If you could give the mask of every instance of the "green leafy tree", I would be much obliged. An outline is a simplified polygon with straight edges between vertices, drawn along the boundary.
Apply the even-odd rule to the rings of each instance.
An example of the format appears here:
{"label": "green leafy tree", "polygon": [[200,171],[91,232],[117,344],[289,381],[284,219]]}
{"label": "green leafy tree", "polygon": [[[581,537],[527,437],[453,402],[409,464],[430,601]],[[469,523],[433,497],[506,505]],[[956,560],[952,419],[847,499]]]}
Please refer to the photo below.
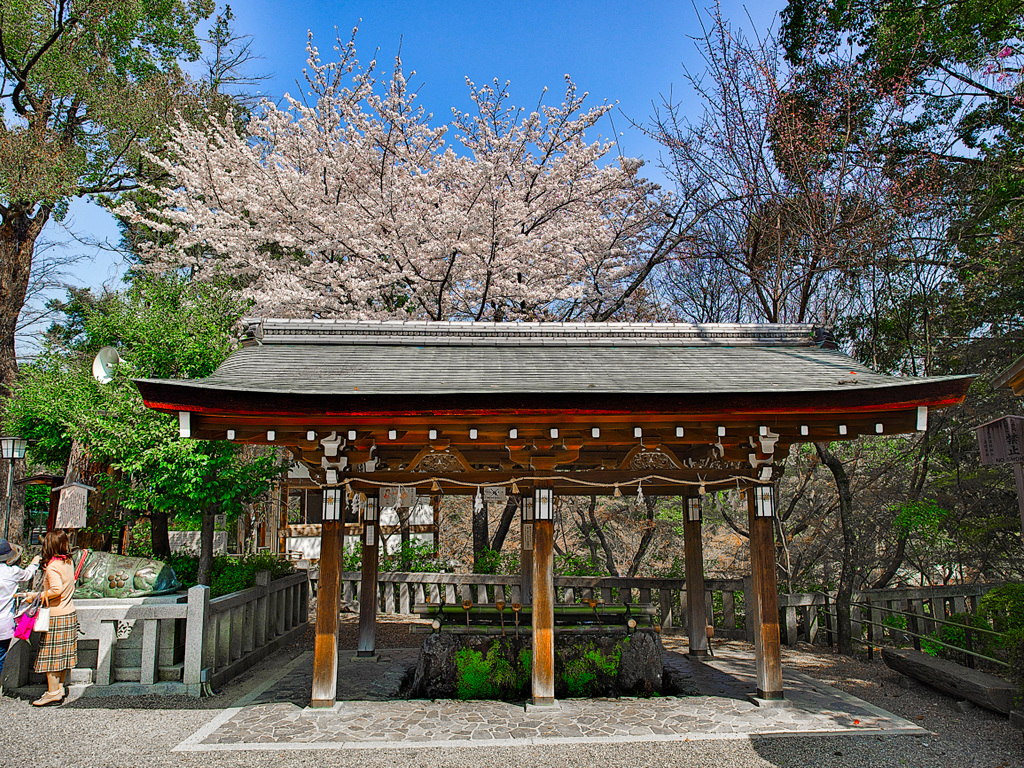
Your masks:
{"label": "green leafy tree", "polygon": [[[75,291],[61,308],[65,320],[51,327],[42,355],[24,368],[8,404],[5,427],[35,439],[33,459],[59,468],[66,464],[76,441],[87,449],[91,459],[110,467],[101,480],[127,510],[150,514],[154,522],[154,553],[167,554],[167,518],[175,515],[202,516],[203,561],[199,575],[208,577],[214,513],[236,515],[247,502],[258,496],[281,469],[273,454],[253,455],[230,443],[179,439],[176,417],[147,409],[131,378],[196,378],[209,375],[234,347],[230,331],[244,307],[229,289],[167,277],[140,281],[123,293],[107,293],[95,298],[89,291]],[[124,362],[111,384],[101,386],[91,376],[91,359],[104,346],[116,347]]]}
{"label": "green leafy tree", "polygon": [[[952,0],[940,3],[912,0],[882,3],[791,0],[783,14],[782,40],[788,60],[804,71],[815,71],[836,49],[857,50],[857,67],[879,93],[896,90],[903,94],[903,117],[879,138],[890,174],[930,187],[929,226],[912,233],[913,265],[894,270],[886,264],[879,291],[871,291],[872,307],[850,323],[851,328],[871,327],[871,347],[893,347],[881,355],[897,358],[903,368],[910,352],[912,363],[933,373],[999,370],[1018,354],[1024,334],[1024,248],[1024,205],[1024,182],[1019,171],[1024,155],[1023,5],[1013,0]],[[894,276],[897,286],[885,285]]]}
{"label": "green leafy tree", "polygon": [[140,149],[160,150],[167,116],[188,90],[179,62],[198,58],[201,48],[194,31],[196,23],[213,11],[213,0],[5,0],[0,3],[0,291],[0,396],[10,391],[17,372],[14,347],[15,326],[26,296],[37,237],[51,217],[63,217],[70,199],[86,195],[111,195],[135,188],[138,178],[151,177],[153,168]]}

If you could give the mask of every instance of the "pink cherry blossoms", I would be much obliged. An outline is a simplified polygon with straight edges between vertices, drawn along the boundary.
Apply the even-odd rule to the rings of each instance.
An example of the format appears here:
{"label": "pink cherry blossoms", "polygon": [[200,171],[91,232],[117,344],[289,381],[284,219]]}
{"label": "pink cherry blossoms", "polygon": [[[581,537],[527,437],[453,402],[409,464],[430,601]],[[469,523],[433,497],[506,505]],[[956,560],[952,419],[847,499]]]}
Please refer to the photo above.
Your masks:
{"label": "pink cherry blossoms", "polygon": [[612,107],[606,104],[588,109],[568,76],[562,105],[523,110],[510,105],[507,85],[469,86],[475,112],[454,111],[450,125],[432,125],[407,82],[400,60],[389,78],[377,80],[375,62],[361,68],[352,41],[338,44],[338,60],[326,64],[311,41],[308,45],[307,93],[300,99],[286,98],[283,110],[266,101],[240,136],[235,127],[212,117],[198,126],[179,118],[170,141],[170,160],[156,159],[173,181],[151,189],[161,206],[145,212],[126,204],[119,213],[170,235],[170,243],[145,255],[152,270],[188,268],[200,277],[228,276],[242,285],[260,313],[368,318],[491,319],[604,319],[623,305],[651,269],[670,252],[665,239],[650,243],[660,204],[655,187],[638,177],[641,161],[610,157],[614,142],[587,140],[587,134]]}

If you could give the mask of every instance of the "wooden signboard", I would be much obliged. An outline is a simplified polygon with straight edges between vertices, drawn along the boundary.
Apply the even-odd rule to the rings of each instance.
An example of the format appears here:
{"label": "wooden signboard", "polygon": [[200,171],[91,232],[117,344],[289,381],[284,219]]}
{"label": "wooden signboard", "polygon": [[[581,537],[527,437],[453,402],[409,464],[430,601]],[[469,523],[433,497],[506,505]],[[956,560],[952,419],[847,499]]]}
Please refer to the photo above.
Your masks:
{"label": "wooden signboard", "polygon": [[72,483],[53,490],[59,491],[59,497],[54,529],[77,529],[86,527],[88,505],[88,493],[96,488],[78,483]]}
{"label": "wooden signboard", "polygon": [[1024,442],[1024,416],[1005,416],[976,428],[981,456],[981,464],[986,465],[1012,464],[1014,471],[1018,495],[1018,503],[1022,526],[1022,538],[1024,538]]}
{"label": "wooden signboard", "polygon": [[1024,416],[1005,416],[977,427],[976,431],[978,438],[982,464],[987,465],[1024,462]]}

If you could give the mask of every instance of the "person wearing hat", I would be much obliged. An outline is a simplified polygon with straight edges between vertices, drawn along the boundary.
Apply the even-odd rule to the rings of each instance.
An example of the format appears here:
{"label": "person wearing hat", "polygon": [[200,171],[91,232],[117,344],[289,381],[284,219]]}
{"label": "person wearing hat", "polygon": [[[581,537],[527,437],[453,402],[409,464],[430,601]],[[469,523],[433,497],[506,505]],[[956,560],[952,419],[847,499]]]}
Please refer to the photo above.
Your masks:
{"label": "person wearing hat", "polygon": [[40,560],[39,556],[34,557],[27,569],[18,567],[22,556],[22,548],[9,542],[6,538],[0,538],[0,691],[2,691],[3,669],[5,658],[14,633],[15,624],[14,617],[14,599],[18,583],[29,580],[36,574]]}

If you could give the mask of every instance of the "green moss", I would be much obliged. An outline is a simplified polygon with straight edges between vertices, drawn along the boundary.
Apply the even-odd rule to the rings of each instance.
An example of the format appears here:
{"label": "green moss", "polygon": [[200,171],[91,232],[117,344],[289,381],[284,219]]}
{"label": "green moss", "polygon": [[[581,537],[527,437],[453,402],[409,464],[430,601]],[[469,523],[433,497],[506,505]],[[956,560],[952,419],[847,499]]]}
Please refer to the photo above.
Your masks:
{"label": "green moss", "polygon": [[564,666],[563,679],[570,697],[575,698],[592,696],[598,691],[600,679],[617,677],[621,659],[621,643],[616,644],[613,652],[607,655],[603,653],[591,641],[583,651],[582,655],[575,659],[567,659]]}
{"label": "green moss", "polygon": [[488,646],[486,654],[465,647],[456,653],[455,658],[457,671],[456,694],[459,699],[510,699],[520,697],[524,688],[530,680],[532,657],[529,650],[521,650],[517,657],[510,642],[505,639],[497,639]]}
{"label": "green moss", "polygon": [[469,648],[464,648],[457,652],[455,658],[457,670],[457,697],[462,700],[472,699],[493,698],[496,694],[496,687],[492,682],[488,665],[482,654]]}

